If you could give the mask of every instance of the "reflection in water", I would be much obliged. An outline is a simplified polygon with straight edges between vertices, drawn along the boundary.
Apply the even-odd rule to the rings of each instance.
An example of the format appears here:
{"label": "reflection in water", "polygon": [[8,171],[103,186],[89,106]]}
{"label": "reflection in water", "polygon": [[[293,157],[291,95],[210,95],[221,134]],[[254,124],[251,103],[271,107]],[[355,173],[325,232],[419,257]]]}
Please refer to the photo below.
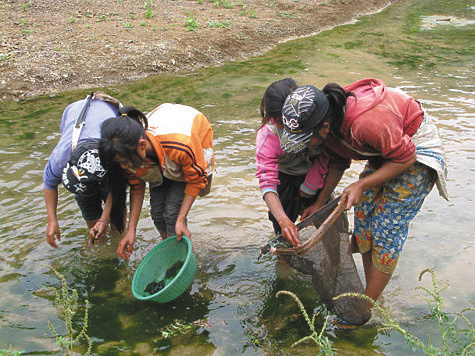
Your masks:
{"label": "reflection in water", "polygon": [[[179,102],[199,108],[209,117],[215,133],[216,173],[211,194],[198,200],[190,216],[190,227],[198,264],[198,274],[189,291],[175,301],[162,305],[134,300],[130,290],[133,274],[141,260],[159,240],[146,202],[138,229],[139,235],[135,252],[127,263],[116,258],[117,236],[112,235],[100,246],[84,248],[87,232],[74,201],[64,190],[60,191],[59,218],[62,230],[62,241],[59,249],[52,249],[45,242],[46,215],[42,195],[42,172],[48,156],[58,140],[61,112],[68,103],[86,95],[82,92],[62,93],[53,98],[43,97],[26,101],[2,103],[0,114],[0,200],[2,249],[0,259],[2,298],[0,302],[0,345],[37,354],[58,349],[45,322],[59,323],[53,304],[53,287],[60,285],[48,266],[52,265],[66,276],[69,286],[91,302],[89,335],[94,339],[94,352],[98,354],[148,354],[152,353],[210,355],[243,354],[315,354],[315,348],[308,344],[290,349],[292,343],[309,333],[292,299],[274,296],[278,290],[287,289],[299,295],[309,312],[323,311],[317,322],[322,326],[325,313],[308,278],[292,270],[284,271],[275,260],[256,261],[259,249],[272,235],[265,205],[258,192],[254,163],[254,138],[259,125],[258,104],[265,89],[272,81],[291,76],[301,84],[314,84],[320,88],[330,80],[344,85],[364,77],[375,76],[421,100],[427,111],[435,117],[445,144],[449,167],[449,193],[452,200],[447,204],[432,191],[411,227],[409,238],[397,269],[381,302],[386,305],[390,301],[393,315],[409,329],[421,335],[435,332],[434,325],[427,322],[427,306],[416,286],[430,286],[430,280],[417,281],[418,273],[427,267],[434,268],[438,279],[450,281],[450,288],[444,292],[444,301],[448,311],[459,311],[475,299],[475,285],[466,282],[475,279],[474,221],[467,216],[474,208],[475,98],[473,88],[473,23],[462,26],[436,26],[421,30],[423,19],[418,14],[444,16],[473,21],[473,11],[466,2],[433,0],[399,2],[379,14],[363,18],[356,24],[340,27],[311,38],[285,43],[266,55],[243,62],[233,62],[219,68],[202,69],[191,76],[162,76],[106,90],[126,104],[149,110],[162,102]],[[378,333],[379,320],[376,316],[368,325],[355,332],[330,334],[341,354],[407,355],[405,341],[395,333]],[[210,326],[198,326],[191,332],[164,339],[159,331],[176,319],[189,323],[205,319]],[[356,178],[362,166],[357,162],[345,175],[340,190]]]}

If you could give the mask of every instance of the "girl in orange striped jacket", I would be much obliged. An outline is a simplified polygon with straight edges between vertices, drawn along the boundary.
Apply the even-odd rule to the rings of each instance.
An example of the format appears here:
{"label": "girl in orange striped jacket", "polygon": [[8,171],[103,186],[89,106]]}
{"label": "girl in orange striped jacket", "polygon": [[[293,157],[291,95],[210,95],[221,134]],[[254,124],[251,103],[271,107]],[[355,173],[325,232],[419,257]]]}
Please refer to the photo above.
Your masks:
{"label": "girl in orange striped jacket", "polygon": [[118,254],[126,260],[132,252],[136,236],[136,230],[143,202],[146,182],[149,182],[152,220],[163,239],[174,235],[191,237],[191,233],[187,226],[187,215],[196,197],[206,195],[209,191],[214,164],[213,143],[213,131],[206,117],[199,111],[189,106],[165,103],[156,108],[146,116],[136,108],[126,107],[120,109],[118,117],[106,120],[101,129],[100,155],[102,162],[111,167],[110,184],[112,199],[111,219],[122,232],[124,230],[125,220],[125,196],[126,186],[130,185],[130,213],[127,231],[119,244]]}

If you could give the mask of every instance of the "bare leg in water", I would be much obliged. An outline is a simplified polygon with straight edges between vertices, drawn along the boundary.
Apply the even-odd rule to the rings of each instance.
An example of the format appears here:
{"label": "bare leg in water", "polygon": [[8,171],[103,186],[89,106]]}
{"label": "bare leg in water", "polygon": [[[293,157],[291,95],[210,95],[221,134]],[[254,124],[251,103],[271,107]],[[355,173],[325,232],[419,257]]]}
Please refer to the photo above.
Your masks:
{"label": "bare leg in water", "polygon": [[373,264],[372,259],[372,252],[371,250],[362,254],[362,258],[366,281],[365,295],[376,301],[379,297],[383,291],[389,281],[392,275],[381,271]]}

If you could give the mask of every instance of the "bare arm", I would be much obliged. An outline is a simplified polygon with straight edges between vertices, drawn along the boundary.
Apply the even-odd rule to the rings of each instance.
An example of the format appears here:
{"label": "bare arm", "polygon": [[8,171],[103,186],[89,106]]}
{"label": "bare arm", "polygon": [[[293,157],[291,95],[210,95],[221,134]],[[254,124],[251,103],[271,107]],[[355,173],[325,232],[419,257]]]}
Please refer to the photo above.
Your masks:
{"label": "bare arm", "polygon": [[277,220],[282,230],[282,236],[287,240],[294,246],[299,246],[300,244],[298,229],[294,223],[289,219],[284,210],[278,195],[272,192],[268,192],[264,195],[264,199],[270,211]]}
{"label": "bare arm", "polygon": [[141,211],[145,194],[145,190],[139,189],[141,190],[131,190],[130,195],[130,208],[129,221],[128,228],[126,233],[119,243],[117,254],[125,260],[129,258],[133,250],[133,246],[135,242],[136,236],[136,230],[140,216]]}
{"label": "bare arm", "polygon": [[59,225],[57,217],[58,193],[57,189],[52,190],[44,188],[44,197],[47,213],[47,218],[48,220],[46,234],[47,243],[53,247],[58,248],[56,240],[60,241],[61,239]]}
{"label": "bare arm", "polygon": [[348,197],[347,209],[349,209],[359,201],[363,192],[375,186],[380,185],[389,180],[399,175],[405,171],[416,162],[416,154],[408,161],[401,163],[397,163],[389,161],[385,162],[381,167],[371,174],[364,176],[344,189],[343,196]]}
{"label": "bare arm", "polygon": [[104,236],[110,221],[110,215],[112,203],[112,197],[110,192],[107,197],[101,217],[96,221],[94,226],[89,230],[89,234],[88,245],[90,245],[93,240],[98,240]]}
{"label": "bare arm", "polygon": [[184,235],[191,238],[191,233],[187,226],[186,219],[189,212],[196,198],[192,196],[185,194],[176,223],[175,227],[175,231],[178,237],[180,238]]}

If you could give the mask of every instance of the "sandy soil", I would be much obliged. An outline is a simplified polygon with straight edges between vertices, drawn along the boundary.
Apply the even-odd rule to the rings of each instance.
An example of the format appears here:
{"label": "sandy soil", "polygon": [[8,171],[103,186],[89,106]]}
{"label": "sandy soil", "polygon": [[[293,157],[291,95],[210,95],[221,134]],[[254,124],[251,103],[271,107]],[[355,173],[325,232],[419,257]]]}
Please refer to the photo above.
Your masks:
{"label": "sandy soil", "polygon": [[89,87],[103,87],[135,80],[159,73],[181,71],[189,71],[201,66],[218,65],[223,62],[257,55],[288,39],[306,36],[337,25],[348,22],[360,15],[377,11],[398,0],[281,0],[266,1],[244,0],[81,0],[1,0],[0,5],[0,100],[27,98],[33,96]]}

